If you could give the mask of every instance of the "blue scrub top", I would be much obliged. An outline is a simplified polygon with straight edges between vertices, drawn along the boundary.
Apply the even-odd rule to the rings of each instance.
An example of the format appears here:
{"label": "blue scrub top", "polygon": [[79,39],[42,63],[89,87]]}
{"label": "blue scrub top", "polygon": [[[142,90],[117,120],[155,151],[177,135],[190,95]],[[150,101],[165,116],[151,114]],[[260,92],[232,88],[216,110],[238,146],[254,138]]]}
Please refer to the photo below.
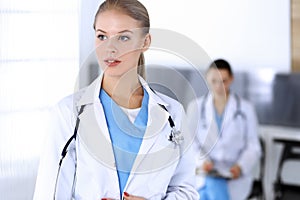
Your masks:
{"label": "blue scrub top", "polygon": [[116,162],[117,171],[119,180],[120,195],[121,197],[123,193],[134,162],[140,148],[146,128],[148,119],[148,107],[149,95],[144,88],[144,95],[141,108],[133,124],[130,121],[128,117],[120,107],[111,98],[102,88],[100,91],[99,97],[102,103],[110,136],[112,142],[114,154]]}
{"label": "blue scrub top", "polygon": [[220,116],[218,113],[215,107],[214,108],[215,114],[215,118],[218,128],[219,134],[221,130],[224,117],[224,111]]}

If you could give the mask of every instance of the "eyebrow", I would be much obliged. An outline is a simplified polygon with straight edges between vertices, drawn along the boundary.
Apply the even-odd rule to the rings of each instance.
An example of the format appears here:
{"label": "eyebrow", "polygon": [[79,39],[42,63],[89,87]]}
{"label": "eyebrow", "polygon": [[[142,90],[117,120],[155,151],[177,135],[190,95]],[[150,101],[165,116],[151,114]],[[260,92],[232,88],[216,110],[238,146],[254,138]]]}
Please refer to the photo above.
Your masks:
{"label": "eyebrow", "polygon": [[[128,32],[133,34],[133,31],[128,30],[124,30],[117,33],[123,33]],[[106,34],[107,32],[103,30],[99,29],[95,30],[98,31],[102,32]]]}

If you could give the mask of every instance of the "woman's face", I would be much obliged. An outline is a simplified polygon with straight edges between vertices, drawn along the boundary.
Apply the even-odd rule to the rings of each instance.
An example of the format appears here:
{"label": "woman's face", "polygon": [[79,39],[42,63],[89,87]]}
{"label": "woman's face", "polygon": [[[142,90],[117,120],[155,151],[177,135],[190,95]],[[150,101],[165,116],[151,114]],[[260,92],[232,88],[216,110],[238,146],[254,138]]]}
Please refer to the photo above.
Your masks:
{"label": "woman's face", "polygon": [[95,41],[96,51],[98,62],[100,66],[104,71],[105,75],[111,76],[115,76],[119,77],[130,71],[135,72],[136,74],[138,62],[141,53],[145,51],[149,47],[150,43],[150,38],[149,34],[145,35],[142,28],[140,28],[140,22],[121,12],[114,10],[109,10],[101,13],[96,17],[95,28]]}
{"label": "woman's face", "polygon": [[231,76],[228,71],[229,70],[212,68],[207,72],[207,81],[209,85],[210,88],[215,95],[216,96],[226,96],[228,93],[230,89],[230,86],[233,80],[233,76]]}

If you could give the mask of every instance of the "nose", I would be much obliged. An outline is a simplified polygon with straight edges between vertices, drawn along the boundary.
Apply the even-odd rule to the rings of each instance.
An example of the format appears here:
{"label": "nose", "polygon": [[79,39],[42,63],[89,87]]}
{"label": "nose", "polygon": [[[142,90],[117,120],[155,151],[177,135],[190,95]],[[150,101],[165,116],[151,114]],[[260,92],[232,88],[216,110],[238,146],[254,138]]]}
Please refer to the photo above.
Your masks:
{"label": "nose", "polygon": [[108,39],[106,43],[106,47],[105,47],[107,52],[110,53],[114,54],[118,52],[117,51],[116,43],[113,38],[109,39]]}
{"label": "nose", "polygon": [[219,81],[215,84],[219,87],[223,87],[224,86],[223,81]]}

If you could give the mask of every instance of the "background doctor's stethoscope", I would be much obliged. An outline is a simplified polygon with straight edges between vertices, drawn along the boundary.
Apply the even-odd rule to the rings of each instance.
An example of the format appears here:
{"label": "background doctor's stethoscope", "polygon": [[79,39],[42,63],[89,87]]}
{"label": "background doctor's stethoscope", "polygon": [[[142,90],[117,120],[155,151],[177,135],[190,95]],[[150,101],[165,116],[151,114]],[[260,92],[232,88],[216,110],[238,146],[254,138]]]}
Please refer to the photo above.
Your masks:
{"label": "background doctor's stethoscope", "polygon": [[[246,113],[242,111],[241,104],[241,100],[239,96],[235,93],[232,94],[232,95],[236,105],[235,104],[235,109],[232,113],[227,109],[225,109],[229,106],[227,104],[224,111],[224,118],[222,123],[221,128],[219,131],[218,137],[213,140],[215,141],[209,141],[210,139],[209,135],[201,141],[200,141],[196,137],[198,144],[197,146],[201,148],[202,152],[200,152],[206,156],[218,141],[219,138],[222,137],[223,132],[226,131],[226,126],[229,124],[224,125],[223,121],[227,119],[225,118],[232,117],[228,114],[233,113],[232,119],[229,123],[238,123],[238,124],[240,128],[240,134],[242,134],[244,144],[246,145],[247,125],[247,117]],[[200,129],[205,131],[207,135],[211,127],[213,122],[214,122],[213,117],[214,115],[209,119],[207,115],[207,105],[210,95],[209,93],[206,93],[203,97],[200,107],[200,111],[199,128]],[[206,144],[207,140],[209,143],[208,147]]]}

